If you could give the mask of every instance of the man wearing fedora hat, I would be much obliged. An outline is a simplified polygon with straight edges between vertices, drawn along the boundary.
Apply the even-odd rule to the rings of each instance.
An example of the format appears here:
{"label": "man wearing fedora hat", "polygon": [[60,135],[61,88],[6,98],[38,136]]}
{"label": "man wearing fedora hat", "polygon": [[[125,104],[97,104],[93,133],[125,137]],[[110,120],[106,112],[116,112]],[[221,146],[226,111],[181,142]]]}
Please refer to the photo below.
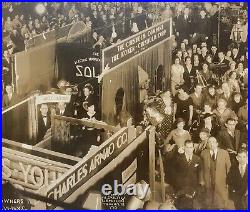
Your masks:
{"label": "man wearing fedora hat", "polygon": [[203,113],[205,114],[201,114],[201,119],[200,128],[204,128],[208,129],[210,135],[211,134],[212,136],[216,136],[218,132],[219,128],[220,130],[218,123],[217,124],[214,116],[213,113]]}

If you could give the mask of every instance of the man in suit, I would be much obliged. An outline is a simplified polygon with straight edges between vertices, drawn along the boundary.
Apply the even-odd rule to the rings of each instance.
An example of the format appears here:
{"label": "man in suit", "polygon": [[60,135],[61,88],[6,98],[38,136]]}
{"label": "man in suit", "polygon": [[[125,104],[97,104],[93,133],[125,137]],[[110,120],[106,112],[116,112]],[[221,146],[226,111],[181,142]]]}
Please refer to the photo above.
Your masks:
{"label": "man in suit", "polygon": [[202,46],[201,50],[201,54],[199,56],[199,60],[201,64],[202,64],[206,62],[206,58],[208,54],[208,51],[207,46]]}
{"label": "man in suit", "polygon": [[211,48],[211,53],[212,61],[215,63],[219,61],[218,55],[217,52],[217,47],[214,45],[212,45]]}
{"label": "man in suit", "polygon": [[5,89],[6,90],[6,94],[3,95],[2,104],[2,106],[3,108],[14,105],[17,101],[17,97],[13,92],[13,88],[12,86],[8,84]]}
{"label": "man in suit", "polygon": [[194,33],[192,38],[190,42],[193,44],[194,43],[205,42],[207,41],[209,37],[210,28],[210,22],[209,18],[206,14],[206,11],[201,9],[200,14],[194,21]]}
{"label": "man in suit", "polygon": [[[197,156],[193,154],[194,149],[194,145],[193,141],[189,140],[188,140],[186,141],[185,142],[184,149],[184,153],[182,154],[178,154],[174,163],[174,173],[173,171],[174,177],[174,186],[177,192],[182,194],[183,193],[187,195],[191,195],[194,198],[198,190],[199,186],[200,163],[200,158]],[[185,201],[182,201],[181,208],[186,209],[192,209],[194,206],[192,201],[188,200],[185,197]]]}
{"label": "man in suit", "polygon": [[218,72],[217,73],[218,76],[221,77],[222,77],[229,68],[229,62],[225,57],[225,56],[224,52],[220,51],[219,53],[218,51],[218,64],[222,67],[220,67]]}
{"label": "man in suit", "polygon": [[208,140],[209,149],[205,149],[201,154],[201,179],[200,184],[204,186],[206,195],[205,202],[205,209],[234,209],[234,205],[232,201],[229,200],[228,189],[226,182],[226,177],[230,169],[231,164],[228,152],[225,150],[218,148],[218,143],[215,137],[210,137]]}
{"label": "man in suit", "polygon": [[232,108],[233,100],[233,96],[230,89],[229,84],[226,82],[224,82],[221,87],[223,92],[224,93],[220,94],[218,99],[221,98],[225,99],[227,103],[227,107],[230,108]]}
{"label": "man in suit", "polygon": [[240,149],[236,157],[237,161],[237,163],[231,167],[228,175],[227,180],[229,186],[230,196],[233,201],[234,201],[235,207],[237,209],[247,209],[248,191],[248,165],[247,161],[248,161],[247,151],[244,149]]}
{"label": "man in suit", "polygon": [[[239,148],[241,145],[241,135],[240,131],[236,129],[237,122],[236,120],[232,118],[228,118],[225,123],[226,129],[222,129],[218,134],[217,138],[219,143],[220,148],[221,148],[228,151],[230,155],[230,158],[233,159],[235,158],[235,154],[239,149]],[[232,160],[231,161],[232,163]]]}
{"label": "man in suit", "polygon": [[202,90],[203,86],[200,84],[196,84],[194,88],[194,91],[190,96],[193,101],[193,105],[194,109],[193,119],[198,121],[198,117],[200,116],[197,116],[201,113],[203,101],[204,95],[202,94]]}
{"label": "man in suit", "polygon": [[179,16],[176,20],[175,23],[177,39],[178,42],[182,42],[185,39],[189,39],[190,37],[191,32],[192,34],[191,28],[192,20],[190,16],[190,9],[186,7],[184,10],[184,14]]}
{"label": "man in suit", "polygon": [[239,49],[236,47],[235,46],[232,50],[232,60],[236,62],[237,65],[240,61],[240,57],[241,55],[239,53]]}
{"label": "man in suit", "polygon": [[2,63],[2,67],[3,73],[2,71],[3,82],[5,82],[7,84],[12,82],[12,78],[11,61],[11,57],[8,51],[7,47],[6,47],[3,52]]}
{"label": "man in suit", "polygon": [[38,115],[38,141],[41,141],[44,137],[47,131],[51,126],[51,121],[48,109],[48,105],[46,104],[42,104],[40,108],[40,113]]}

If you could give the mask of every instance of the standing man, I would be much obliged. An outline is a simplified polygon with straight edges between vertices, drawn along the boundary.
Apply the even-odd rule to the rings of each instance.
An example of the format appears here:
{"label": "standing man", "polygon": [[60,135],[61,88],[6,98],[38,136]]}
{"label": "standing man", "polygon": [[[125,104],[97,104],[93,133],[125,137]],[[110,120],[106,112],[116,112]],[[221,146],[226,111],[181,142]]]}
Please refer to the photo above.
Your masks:
{"label": "standing man", "polygon": [[218,143],[215,137],[210,137],[208,140],[209,149],[205,149],[201,154],[201,179],[200,184],[204,186],[206,191],[205,206],[206,209],[234,209],[233,203],[229,199],[228,191],[228,187],[226,183],[226,177],[230,169],[231,164],[228,152],[225,150],[218,148]]}
{"label": "standing man", "polygon": [[[221,148],[228,151],[231,157],[231,159],[235,159],[235,154],[239,149],[241,145],[241,135],[240,131],[236,129],[237,122],[236,120],[232,118],[228,118],[225,123],[226,129],[222,129],[218,134],[217,138]],[[232,160],[231,161],[232,163]]]}
{"label": "standing man", "polygon": [[13,87],[9,84],[7,84],[5,90],[6,90],[6,94],[3,95],[2,104],[2,106],[3,108],[14,105],[17,101],[17,96],[16,96],[14,92],[13,94]]}
{"label": "standing man", "polygon": [[228,176],[227,180],[229,186],[230,196],[234,202],[236,210],[237,209],[247,209],[248,191],[248,155],[246,150],[244,149],[240,149],[236,157],[237,161],[237,163],[231,167]]}
{"label": "standing man", "polygon": [[47,131],[51,126],[51,121],[48,109],[48,105],[46,104],[42,104],[40,109],[40,113],[38,115],[38,141],[41,141],[44,137]]}
{"label": "standing man", "polygon": [[185,39],[189,39],[192,32],[191,30],[192,20],[190,16],[190,10],[187,6],[179,17],[177,17],[175,24],[176,30],[176,34],[178,43],[183,41]]}
{"label": "standing man", "polygon": [[206,14],[205,10],[201,10],[200,13],[199,17],[195,20],[193,24],[194,28],[194,32],[193,37],[191,40],[192,45],[193,44],[196,43],[205,42],[207,41],[209,37],[210,28],[210,21]]}
{"label": "standing man", "polygon": [[[185,140],[184,150],[184,154],[178,154],[174,163],[174,178],[175,176],[174,185],[177,192],[178,193],[179,193],[192,196],[192,198],[195,198],[197,192],[199,187],[199,177],[201,165],[200,164],[200,158],[197,156],[193,154],[194,149],[194,145],[193,141],[189,140]],[[182,201],[180,207],[184,209],[192,209],[194,206],[194,202],[190,201],[191,200],[183,199],[186,201]]]}
{"label": "standing man", "polygon": [[194,91],[190,96],[193,102],[193,106],[194,110],[193,119],[198,121],[199,119],[199,114],[201,114],[203,101],[204,95],[202,93],[203,86],[200,84],[196,84],[194,87]]}

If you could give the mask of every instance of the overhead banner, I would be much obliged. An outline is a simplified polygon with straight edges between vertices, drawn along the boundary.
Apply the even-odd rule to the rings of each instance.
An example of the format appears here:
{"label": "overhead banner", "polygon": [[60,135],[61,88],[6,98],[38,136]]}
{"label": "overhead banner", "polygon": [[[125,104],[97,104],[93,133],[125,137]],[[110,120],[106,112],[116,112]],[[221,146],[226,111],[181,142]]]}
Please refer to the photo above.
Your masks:
{"label": "overhead banner", "polygon": [[90,82],[97,83],[97,78],[100,73],[100,53],[92,49],[86,48],[79,44],[74,44],[58,44],[56,50],[58,70],[59,79],[63,79],[68,81],[72,84],[77,84],[85,82]]}
{"label": "overhead banner", "polygon": [[136,55],[137,55],[150,48],[151,47],[160,43],[171,36],[171,19],[166,21],[165,21],[158,24],[142,31],[116,44],[104,49],[102,52],[102,70],[111,69],[130,59]]}

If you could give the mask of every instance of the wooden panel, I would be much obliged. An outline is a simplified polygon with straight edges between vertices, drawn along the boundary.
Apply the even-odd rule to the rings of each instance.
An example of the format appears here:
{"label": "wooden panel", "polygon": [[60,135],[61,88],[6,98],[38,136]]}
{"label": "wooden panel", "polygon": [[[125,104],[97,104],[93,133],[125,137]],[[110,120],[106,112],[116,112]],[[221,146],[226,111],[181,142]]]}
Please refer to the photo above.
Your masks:
{"label": "wooden panel", "polygon": [[57,179],[69,169],[72,167],[69,165],[49,160],[48,159],[39,157],[18,151],[3,147],[2,148],[2,152],[3,156],[2,161],[2,173],[3,179],[33,190],[38,191],[41,187],[46,186],[46,187],[53,183]]}
{"label": "wooden panel", "polygon": [[74,165],[79,161],[82,159],[73,156],[67,155],[49,150],[40,148],[35,146],[25,145],[24,144],[9,140],[5,139],[2,139],[2,146],[7,148],[15,150],[32,155],[37,156],[41,158],[48,159],[56,162],[57,161],[61,163],[70,165]]}
{"label": "wooden panel", "polygon": [[156,193],[155,184],[155,127],[151,127],[149,131],[149,180],[150,186],[152,193],[152,198],[154,201],[155,197],[155,191]]}

